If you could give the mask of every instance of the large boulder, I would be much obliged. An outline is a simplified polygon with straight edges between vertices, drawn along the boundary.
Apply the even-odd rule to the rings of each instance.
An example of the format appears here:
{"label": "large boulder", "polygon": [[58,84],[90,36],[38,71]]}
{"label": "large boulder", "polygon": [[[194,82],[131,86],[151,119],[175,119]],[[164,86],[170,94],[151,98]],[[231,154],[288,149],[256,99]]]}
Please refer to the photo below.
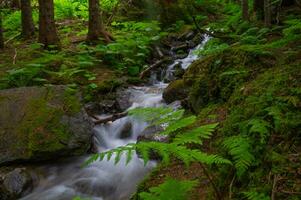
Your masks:
{"label": "large boulder", "polygon": [[80,95],[76,92],[64,86],[54,86],[50,87],[25,87],[21,88],[4,90],[0,91],[0,108],[1,112],[0,119],[0,166],[7,163],[27,161],[36,161],[54,159],[60,158],[58,157],[84,154],[90,148],[93,132],[93,126],[85,112],[81,108],[80,99]]}
{"label": "large boulder", "polygon": [[182,79],[180,80],[176,80],[170,83],[168,87],[164,90],[163,94],[163,98],[168,104],[178,100],[183,100],[187,98],[189,93],[189,87],[187,87]]}

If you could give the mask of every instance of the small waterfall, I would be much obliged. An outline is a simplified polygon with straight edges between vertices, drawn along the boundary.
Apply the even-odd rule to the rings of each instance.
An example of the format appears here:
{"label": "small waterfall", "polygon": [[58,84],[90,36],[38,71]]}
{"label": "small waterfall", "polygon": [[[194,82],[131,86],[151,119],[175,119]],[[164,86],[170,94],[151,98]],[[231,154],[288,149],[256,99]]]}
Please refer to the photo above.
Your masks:
{"label": "small waterfall", "polygon": [[[62,163],[58,163],[41,167],[40,169],[44,174],[35,190],[30,194],[21,200],[71,200],[77,196],[94,200],[127,200],[135,191],[138,184],[156,164],[155,162],[150,162],[145,167],[142,161],[136,154],[130,163],[126,166],[126,157],[122,156],[119,164],[114,165],[114,158],[109,161],[96,162],[86,167],[80,167],[89,156],[85,156],[78,158],[73,158]],[[94,138],[96,147],[98,152],[104,151],[136,142],[137,138],[148,125],[147,123],[131,117],[127,116],[111,123],[95,127],[95,134]],[[155,74],[151,78],[151,85],[142,87],[132,87],[128,89],[131,95],[129,97],[132,103],[131,109],[139,107],[157,107],[165,105],[162,96],[163,91],[168,85],[158,81]],[[173,64],[169,66],[165,76],[172,79],[173,70],[175,65],[181,63],[184,70],[198,57],[192,52],[196,49],[201,49],[210,38],[206,35],[204,41],[194,49],[190,51],[189,55],[183,59],[176,60]]]}

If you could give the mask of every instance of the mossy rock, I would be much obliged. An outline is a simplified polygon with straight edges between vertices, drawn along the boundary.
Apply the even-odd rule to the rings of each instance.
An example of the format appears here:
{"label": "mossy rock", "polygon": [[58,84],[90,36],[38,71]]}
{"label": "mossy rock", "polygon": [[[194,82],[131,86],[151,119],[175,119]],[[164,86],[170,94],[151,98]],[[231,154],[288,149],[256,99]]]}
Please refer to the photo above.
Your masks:
{"label": "mossy rock", "polygon": [[90,146],[92,134],[92,126],[86,114],[81,110],[80,95],[76,92],[64,86],[54,86],[52,87],[27,87],[5,90],[0,91],[0,108],[1,112],[0,121],[0,165],[7,163],[21,161],[34,161],[56,159],[62,156],[78,155],[86,153]]}
{"label": "mossy rock", "polygon": [[168,87],[164,90],[163,94],[163,98],[168,104],[178,100],[182,100],[186,99],[189,93],[189,87],[185,85],[185,84],[183,80],[176,80],[172,82],[171,82]]}
{"label": "mossy rock", "polygon": [[257,55],[237,48],[231,48],[220,53],[206,57],[195,62],[189,67],[183,77],[185,85],[190,86],[191,88],[188,100],[189,105],[193,111],[197,113],[209,103],[213,103],[226,102],[231,96],[236,89],[242,87],[243,84],[254,78],[264,70],[273,66],[271,64],[267,64],[267,60],[273,59],[273,57],[266,56],[266,57],[259,59]]}

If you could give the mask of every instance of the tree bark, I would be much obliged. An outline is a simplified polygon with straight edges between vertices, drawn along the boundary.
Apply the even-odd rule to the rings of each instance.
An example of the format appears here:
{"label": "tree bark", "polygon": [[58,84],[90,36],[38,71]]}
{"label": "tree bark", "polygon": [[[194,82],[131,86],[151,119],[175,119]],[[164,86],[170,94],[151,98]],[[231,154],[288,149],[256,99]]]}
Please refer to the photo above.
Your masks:
{"label": "tree bark", "polygon": [[31,0],[21,0],[21,11],[22,29],[22,36],[27,39],[33,36],[34,34],[35,29],[33,20],[32,15]]}
{"label": "tree bark", "polygon": [[242,16],[243,20],[248,21],[249,19],[249,7],[248,2],[249,4],[248,0],[241,0],[242,12]]}
{"label": "tree bark", "polygon": [[0,49],[3,49],[4,47],[4,43],[3,32],[2,17],[2,12],[0,9]]}
{"label": "tree bark", "polygon": [[264,20],[264,2],[263,4],[262,0],[254,0],[253,3],[254,11],[256,15],[257,20]]}
{"label": "tree bark", "polygon": [[20,9],[20,0],[12,0],[11,3],[11,8],[14,9]]}
{"label": "tree bark", "polygon": [[112,36],[108,33],[105,30],[101,15],[100,11],[99,0],[89,0],[89,22],[88,29],[87,42],[94,42],[98,40],[101,36],[104,37],[105,41],[107,42],[111,42],[112,38]]}
{"label": "tree bark", "polygon": [[46,48],[50,45],[55,45],[59,46],[59,39],[56,28],[55,24],[54,15],[54,7],[53,0],[39,0],[39,39],[38,39],[40,43],[44,44],[45,49]]}
{"label": "tree bark", "polygon": [[272,23],[272,15],[271,0],[264,0],[264,18],[265,26],[267,27],[271,27]]}

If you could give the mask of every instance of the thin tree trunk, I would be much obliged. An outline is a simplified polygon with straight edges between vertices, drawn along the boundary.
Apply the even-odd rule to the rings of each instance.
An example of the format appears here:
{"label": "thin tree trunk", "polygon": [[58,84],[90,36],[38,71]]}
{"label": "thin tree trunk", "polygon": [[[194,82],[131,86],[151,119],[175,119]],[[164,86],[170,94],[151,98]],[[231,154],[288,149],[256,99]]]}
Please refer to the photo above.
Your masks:
{"label": "thin tree trunk", "polygon": [[257,20],[264,20],[264,2],[263,4],[262,0],[254,0],[253,3],[254,11],[256,15]]}
{"label": "thin tree trunk", "polygon": [[242,12],[242,16],[243,20],[248,21],[249,19],[249,9],[248,0],[241,0]]}
{"label": "thin tree trunk", "polygon": [[3,49],[4,47],[4,43],[3,32],[2,17],[2,12],[0,9],[0,49]]}
{"label": "thin tree trunk", "polygon": [[105,31],[104,25],[102,19],[100,11],[99,0],[89,0],[89,23],[87,39],[88,42],[92,42],[96,41],[102,36],[103,36],[106,42],[110,42],[112,39],[111,35]]}
{"label": "thin tree trunk", "polygon": [[39,42],[43,44],[46,49],[49,45],[55,45],[59,46],[59,39],[56,28],[55,24],[54,15],[54,7],[53,0],[39,0]]}
{"label": "thin tree trunk", "polygon": [[27,39],[33,36],[34,34],[35,29],[33,20],[32,15],[31,0],[21,0],[21,9],[22,27],[22,36]]}
{"label": "thin tree trunk", "polygon": [[271,0],[264,0],[264,19],[265,25],[266,27],[270,27],[272,24],[272,19]]}

